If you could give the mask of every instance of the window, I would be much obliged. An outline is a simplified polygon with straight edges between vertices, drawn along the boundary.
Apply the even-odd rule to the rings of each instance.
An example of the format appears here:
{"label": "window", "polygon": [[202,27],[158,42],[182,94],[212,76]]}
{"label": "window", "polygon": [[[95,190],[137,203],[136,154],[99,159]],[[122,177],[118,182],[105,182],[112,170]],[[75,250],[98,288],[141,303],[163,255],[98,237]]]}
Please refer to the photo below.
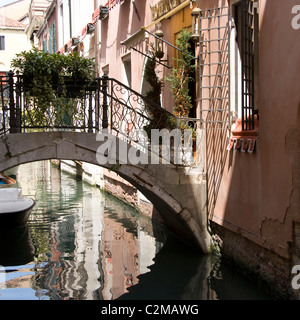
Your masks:
{"label": "window", "polygon": [[59,48],[63,48],[61,47],[65,44],[64,37],[64,15],[63,4],[61,4],[59,12],[59,16],[58,27],[59,34],[60,36],[58,37],[59,43]]}
{"label": "window", "polygon": [[132,82],[131,84],[132,79],[131,66],[131,55],[129,54],[122,58],[124,67],[124,82],[127,86],[131,88]]}
{"label": "window", "polygon": [[257,89],[258,51],[258,13],[256,0],[231,0],[231,23],[230,46],[230,64],[231,78],[230,91],[231,103],[230,108],[234,115],[236,122],[227,149],[229,151],[233,149],[245,152],[253,153],[259,133],[258,112],[256,109]]}
{"label": "window", "polygon": [[0,50],[5,50],[5,36],[0,36]]}
{"label": "window", "polygon": [[255,79],[256,75],[255,70],[257,50],[257,42],[255,41],[257,34],[257,23],[258,15],[255,6],[254,0],[241,0],[233,4],[232,11],[232,15],[234,22],[233,34],[235,38],[234,51],[233,49],[234,60],[233,65],[234,69],[232,73],[235,80],[234,83],[234,92],[235,96],[232,100],[240,110],[236,110],[237,114],[242,118],[242,130],[254,130],[254,118],[257,113],[255,109]]}
{"label": "window", "polygon": [[103,76],[104,74],[108,76],[109,74],[109,65],[105,65],[102,69],[102,70]]}

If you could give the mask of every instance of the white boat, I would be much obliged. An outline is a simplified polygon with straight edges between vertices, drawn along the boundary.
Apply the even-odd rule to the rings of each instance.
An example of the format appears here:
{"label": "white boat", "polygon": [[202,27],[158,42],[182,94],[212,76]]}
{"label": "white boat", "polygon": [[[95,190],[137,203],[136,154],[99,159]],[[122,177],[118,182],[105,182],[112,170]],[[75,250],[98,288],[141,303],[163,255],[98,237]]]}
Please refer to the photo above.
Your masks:
{"label": "white boat", "polygon": [[26,225],[31,211],[35,204],[34,200],[30,198],[23,197],[21,193],[21,189],[17,188],[0,188],[0,228],[13,227],[20,227]]}

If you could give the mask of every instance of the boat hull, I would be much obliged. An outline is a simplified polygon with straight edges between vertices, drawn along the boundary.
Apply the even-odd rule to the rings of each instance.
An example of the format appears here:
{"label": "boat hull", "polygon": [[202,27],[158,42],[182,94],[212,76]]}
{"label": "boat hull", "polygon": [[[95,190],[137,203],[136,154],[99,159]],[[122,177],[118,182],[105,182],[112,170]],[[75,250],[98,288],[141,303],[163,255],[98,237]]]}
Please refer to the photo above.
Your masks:
{"label": "boat hull", "polygon": [[28,220],[29,217],[32,210],[35,205],[35,201],[33,199],[32,202],[29,206],[24,209],[18,210],[19,211],[7,212],[0,212],[0,228],[21,227],[25,226],[27,224]]}

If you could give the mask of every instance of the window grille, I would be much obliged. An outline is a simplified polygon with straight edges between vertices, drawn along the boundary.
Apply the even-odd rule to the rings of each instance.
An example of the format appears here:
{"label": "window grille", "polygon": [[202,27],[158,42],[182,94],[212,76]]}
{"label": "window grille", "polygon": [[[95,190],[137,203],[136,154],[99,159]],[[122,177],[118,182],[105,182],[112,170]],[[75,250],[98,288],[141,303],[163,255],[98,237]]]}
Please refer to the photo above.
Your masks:
{"label": "window grille", "polygon": [[255,24],[254,9],[254,0],[241,0],[241,30],[237,30],[241,35],[241,44],[242,74],[242,130],[253,130],[254,128],[255,103],[254,90],[254,28]]}

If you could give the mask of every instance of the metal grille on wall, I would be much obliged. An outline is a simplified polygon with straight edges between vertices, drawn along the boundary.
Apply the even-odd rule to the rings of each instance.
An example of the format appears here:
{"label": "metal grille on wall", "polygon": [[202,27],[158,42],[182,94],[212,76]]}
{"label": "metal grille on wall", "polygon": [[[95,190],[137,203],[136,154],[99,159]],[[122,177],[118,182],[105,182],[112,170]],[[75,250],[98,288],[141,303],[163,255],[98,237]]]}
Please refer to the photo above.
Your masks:
{"label": "metal grille on wall", "polygon": [[202,121],[202,127],[207,129],[211,128],[218,129],[224,129],[228,128],[229,120],[229,100],[230,74],[229,63],[230,59],[229,42],[229,7],[224,7],[220,8],[216,8],[201,10],[200,19],[200,71],[200,117]]}
{"label": "metal grille on wall", "polygon": [[228,142],[228,128],[230,128],[230,47],[229,35],[230,27],[229,21],[230,17],[230,7],[222,7],[216,8],[201,10],[199,25],[200,29],[200,84],[200,97],[199,97],[201,124],[206,133],[205,138],[205,151],[206,159],[205,163],[206,167],[207,177],[208,211],[211,218],[220,186],[227,155],[226,146]]}

